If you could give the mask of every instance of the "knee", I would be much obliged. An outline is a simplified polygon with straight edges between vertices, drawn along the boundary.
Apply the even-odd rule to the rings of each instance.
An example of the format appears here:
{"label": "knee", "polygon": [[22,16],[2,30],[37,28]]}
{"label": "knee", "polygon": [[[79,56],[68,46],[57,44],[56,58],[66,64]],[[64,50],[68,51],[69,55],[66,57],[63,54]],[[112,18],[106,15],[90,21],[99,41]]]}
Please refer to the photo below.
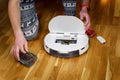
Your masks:
{"label": "knee", "polygon": [[27,40],[32,40],[36,38],[39,30],[39,23],[37,21],[36,24],[34,26],[23,30],[24,35]]}

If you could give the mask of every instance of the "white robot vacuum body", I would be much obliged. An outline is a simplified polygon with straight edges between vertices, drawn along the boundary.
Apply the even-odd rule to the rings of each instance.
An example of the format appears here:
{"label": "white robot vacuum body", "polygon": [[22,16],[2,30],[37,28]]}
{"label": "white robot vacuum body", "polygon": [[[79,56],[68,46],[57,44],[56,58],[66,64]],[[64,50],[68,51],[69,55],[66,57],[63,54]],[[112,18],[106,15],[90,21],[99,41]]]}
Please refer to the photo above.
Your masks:
{"label": "white robot vacuum body", "polygon": [[48,27],[49,25],[49,30],[50,32],[45,36],[44,41],[44,47],[46,51],[50,54],[54,56],[60,57],[67,58],[78,56],[86,52],[89,46],[89,42],[87,41],[89,41],[88,37],[85,33],[84,25],[82,21],[78,18],[73,16],[58,16],[56,17],[55,17],[50,21]]}

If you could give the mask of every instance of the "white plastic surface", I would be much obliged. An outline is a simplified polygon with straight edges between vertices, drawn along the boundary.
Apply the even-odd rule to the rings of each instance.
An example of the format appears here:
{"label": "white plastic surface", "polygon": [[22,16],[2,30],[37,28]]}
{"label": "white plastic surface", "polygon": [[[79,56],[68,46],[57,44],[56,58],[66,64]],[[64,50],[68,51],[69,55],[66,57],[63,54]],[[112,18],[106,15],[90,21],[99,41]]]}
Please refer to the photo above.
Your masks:
{"label": "white plastic surface", "polygon": [[85,34],[85,29],[84,24],[79,18],[72,16],[56,16],[58,17],[54,17],[52,20],[51,18],[51,22],[50,20],[48,27],[49,25],[49,31],[52,33],[72,33]]}
{"label": "white plastic surface", "polygon": [[45,45],[48,45],[46,46],[52,49],[60,52],[65,52],[63,53],[70,51],[78,50],[86,46],[87,44],[88,46],[88,41],[89,39],[87,35],[78,35],[77,38],[77,43],[75,44],[63,45],[59,43],[55,43],[55,42],[58,37],[62,37],[65,38],[60,34],[53,34],[49,33],[48,36],[47,34],[44,40]]}
{"label": "white plastic surface", "polygon": [[101,43],[103,44],[107,41],[101,36],[97,36],[97,40]]}
{"label": "white plastic surface", "polygon": [[[79,54],[83,54],[86,50],[87,52],[87,50],[89,46],[89,39],[87,35],[85,33],[85,28],[83,23],[79,18],[72,16],[57,16],[50,20],[49,25],[48,24],[49,30],[50,32],[45,36],[44,41],[44,45],[45,49],[49,54],[49,50],[51,49],[57,51],[59,51],[61,53],[68,54],[68,52],[79,50]],[[56,43],[56,39],[62,39],[60,38],[67,40],[65,39],[69,39],[73,38],[73,36],[75,40],[76,40],[78,41],[74,44],[65,45],[60,43]],[[63,34],[57,34],[59,33],[65,33]],[[73,34],[71,34],[69,33],[73,33]],[[74,33],[78,33],[76,34],[74,34]]]}

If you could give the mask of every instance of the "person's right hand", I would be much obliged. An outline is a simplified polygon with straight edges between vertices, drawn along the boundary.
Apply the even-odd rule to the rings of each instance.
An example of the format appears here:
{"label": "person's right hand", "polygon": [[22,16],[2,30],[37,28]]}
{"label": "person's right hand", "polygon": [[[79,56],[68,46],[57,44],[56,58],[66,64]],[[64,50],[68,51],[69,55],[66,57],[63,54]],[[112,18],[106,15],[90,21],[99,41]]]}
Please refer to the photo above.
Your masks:
{"label": "person's right hand", "polygon": [[90,27],[90,17],[88,13],[88,11],[86,7],[83,7],[80,12],[79,14],[82,21],[83,20],[85,19],[85,30],[88,30]]}
{"label": "person's right hand", "polygon": [[14,57],[19,61],[20,61],[19,53],[21,50],[22,53],[26,53],[28,50],[28,46],[27,41],[24,36],[23,34],[18,36],[17,36],[15,40],[15,42],[12,48],[12,52],[11,52]]}

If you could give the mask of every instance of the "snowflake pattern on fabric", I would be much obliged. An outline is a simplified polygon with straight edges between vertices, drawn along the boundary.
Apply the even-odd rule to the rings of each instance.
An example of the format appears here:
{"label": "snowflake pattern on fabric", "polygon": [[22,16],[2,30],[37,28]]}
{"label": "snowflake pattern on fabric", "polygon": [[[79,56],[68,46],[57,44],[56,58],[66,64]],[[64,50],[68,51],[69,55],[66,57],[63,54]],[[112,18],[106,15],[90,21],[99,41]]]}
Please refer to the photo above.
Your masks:
{"label": "snowflake pattern on fabric", "polygon": [[34,3],[34,0],[21,0],[20,6],[21,16],[21,28],[27,40],[30,40],[36,37],[38,32],[39,27],[39,23],[36,11]]}
{"label": "snowflake pattern on fabric", "polygon": [[76,14],[76,0],[62,0],[62,3],[64,7],[65,13],[66,15],[71,16],[75,16]]}

